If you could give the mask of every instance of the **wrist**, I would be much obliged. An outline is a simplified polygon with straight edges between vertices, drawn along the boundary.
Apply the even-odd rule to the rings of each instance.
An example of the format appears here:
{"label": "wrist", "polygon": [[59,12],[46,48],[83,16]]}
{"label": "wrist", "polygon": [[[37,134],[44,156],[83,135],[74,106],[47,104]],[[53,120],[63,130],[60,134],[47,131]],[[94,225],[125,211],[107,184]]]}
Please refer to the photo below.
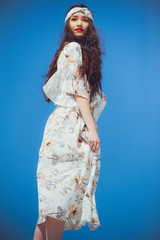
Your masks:
{"label": "wrist", "polygon": [[89,126],[88,131],[96,131],[96,127],[90,127]]}

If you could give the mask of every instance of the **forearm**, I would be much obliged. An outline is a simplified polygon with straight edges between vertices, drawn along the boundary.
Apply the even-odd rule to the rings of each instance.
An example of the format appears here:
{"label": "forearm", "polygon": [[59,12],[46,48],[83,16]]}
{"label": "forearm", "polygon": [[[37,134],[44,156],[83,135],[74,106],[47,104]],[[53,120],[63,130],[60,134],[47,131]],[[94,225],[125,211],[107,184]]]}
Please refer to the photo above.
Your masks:
{"label": "forearm", "polygon": [[85,98],[81,97],[77,95],[75,95],[75,98],[77,103],[79,107],[83,118],[85,123],[86,123],[88,130],[96,130],[96,125],[91,112],[90,107],[89,101]]}

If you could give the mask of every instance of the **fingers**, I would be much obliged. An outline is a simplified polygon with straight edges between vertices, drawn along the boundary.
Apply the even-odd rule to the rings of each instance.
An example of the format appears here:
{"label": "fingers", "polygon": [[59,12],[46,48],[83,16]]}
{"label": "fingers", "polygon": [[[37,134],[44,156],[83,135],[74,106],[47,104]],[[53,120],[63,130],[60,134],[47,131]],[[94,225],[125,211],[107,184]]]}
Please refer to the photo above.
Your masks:
{"label": "fingers", "polygon": [[89,145],[94,152],[97,152],[99,148],[100,144],[100,141],[91,141],[90,140]]}

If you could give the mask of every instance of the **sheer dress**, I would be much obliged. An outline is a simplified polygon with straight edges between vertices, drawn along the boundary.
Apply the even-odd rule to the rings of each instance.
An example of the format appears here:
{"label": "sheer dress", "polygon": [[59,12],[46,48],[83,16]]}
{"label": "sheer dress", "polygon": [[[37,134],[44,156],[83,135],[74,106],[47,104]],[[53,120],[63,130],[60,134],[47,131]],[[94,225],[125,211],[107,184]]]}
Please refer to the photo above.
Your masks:
{"label": "sheer dress", "polygon": [[[88,145],[88,131],[82,116],[78,105],[73,95],[79,95],[89,100],[90,94],[89,86],[86,75],[81,78],[78,67],[82,65],[82,52],[80,44],[76,42],[69,42],[64,48],[60,54],[57,64],[57,70],[43,87],[45,95],[57,106],[50,115],[45,126],[42,142],[39,151],[39,157],[37,169],[38,198],[39,210],[39,214],[37,224],[40,224],[46,220],[48,216],[65,221],[64,230],[73,230],[80,229],[82,225],[88,224],[90,230],[96,229],[100,224],[97,211],[95,199],[95,193],[98,181],[100,169],[100,148],[95,154]],[[97,93],[90,105],[90,108],[98,130],[97,120],[100,116],[106,104],[106,97],[101,91],[101,94]]]}

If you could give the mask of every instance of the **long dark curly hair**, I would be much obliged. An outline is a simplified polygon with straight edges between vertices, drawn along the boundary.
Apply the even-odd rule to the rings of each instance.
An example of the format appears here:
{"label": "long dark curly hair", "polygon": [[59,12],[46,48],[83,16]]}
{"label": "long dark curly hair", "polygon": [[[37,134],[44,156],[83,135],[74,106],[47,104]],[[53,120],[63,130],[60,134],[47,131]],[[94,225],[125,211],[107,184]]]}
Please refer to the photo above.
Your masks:
{"label": "long dark curly hair", "polygon": [[[48,73],[47,73],[45,77],[45,85],[49,79],[57,70],[57,61],[60,54],[65,45],[70,42],[74,41],[80,44],[81,45],[82,53],[82,65],[80,68],[80,73],[82,78],[86,73],[90,89],[90,102],[91,102],[96,94],[96,93],[100,93],[99,88],[102,92],[101,79],[102,78],[101,71],[101,66],[102,60],[101,58],[102,52],[100,48],[100,40],[97,33],[97,29],[94,26],[91,19],[89,19],[89,24],[86,36],[84,37],[74,36],[74,35],[70,28],[70,23],[69,25],[70,17],[66,22],[65,26],[64,27],[64,32],[62,35],[62,39],[59,48],[55,54],[53,59],[49,67]],[[73,4],[68,10],[66,14],[73,8],[76,7],[87,7],[83,4]],[[46,102],[50,102],[50,99],[46,96],[44,92],[43,93]],[[90,9],[89,10],[92,12]]]}

